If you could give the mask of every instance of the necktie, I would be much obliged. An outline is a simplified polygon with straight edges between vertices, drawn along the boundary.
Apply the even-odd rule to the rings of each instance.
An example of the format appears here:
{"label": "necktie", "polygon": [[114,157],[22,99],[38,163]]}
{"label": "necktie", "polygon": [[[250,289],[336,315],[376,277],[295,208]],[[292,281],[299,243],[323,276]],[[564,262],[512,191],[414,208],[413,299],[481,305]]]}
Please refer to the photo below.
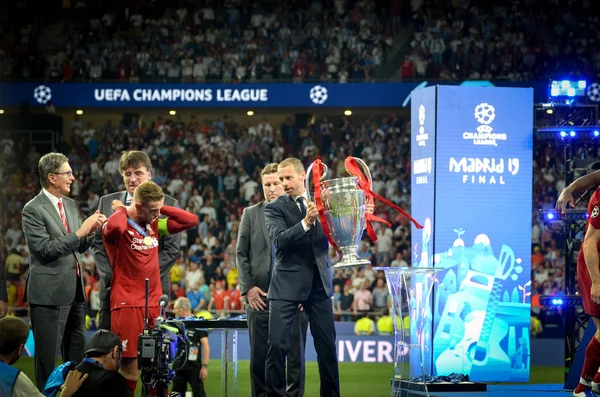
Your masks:
{"label": "necktie", "polygon": [[297,201],[299,205],[299,207],[303,217],[307,216],[306,215],[306,208],[304,204],[304,198],[305,197],[301,196],[297,198]]}
{"label": "necktie", "polygon": [[65,214],[62,201],[60,200],[59,199],[58,206],[61,220],[64,226],[67,233],[69,233],[69,229]]}
{"label": "necktie", "polygon": [[[62,200],[59,200],[58,205],[61,220],[64,226],[67,233],[70,233],[63,205]],[[80,266],[76,257],[76,265],[77,275],[79,278],[80,274]]]}

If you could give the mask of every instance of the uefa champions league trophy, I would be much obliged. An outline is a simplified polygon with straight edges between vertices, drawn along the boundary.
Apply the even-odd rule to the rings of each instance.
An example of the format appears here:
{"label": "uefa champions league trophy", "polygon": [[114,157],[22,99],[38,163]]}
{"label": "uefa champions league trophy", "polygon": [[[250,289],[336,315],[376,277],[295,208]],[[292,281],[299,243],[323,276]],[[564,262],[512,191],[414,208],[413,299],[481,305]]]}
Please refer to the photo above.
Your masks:
{"label": "uefa champions league trophy", "polygon": [[[309,176],[312,171],[314,186],[314,198],[319,211],[319,217],[325,233],[333,246],[341,256],[340,261],[331,268],[339,268],[368,265],[372,263],[367,259],[362,259],[356,254],[365,228],[366,218],[365,210],[368,199],[367,193],[360,187],[359,178],[352,176],[321,181],[326,175],[328,167],[318,159],[309,166],[306,173],[305,186],[308,194],[310,182]],[[371,173],[363,160],[356,157],[352,158],[359,164],[370,185],[372,181]]]}

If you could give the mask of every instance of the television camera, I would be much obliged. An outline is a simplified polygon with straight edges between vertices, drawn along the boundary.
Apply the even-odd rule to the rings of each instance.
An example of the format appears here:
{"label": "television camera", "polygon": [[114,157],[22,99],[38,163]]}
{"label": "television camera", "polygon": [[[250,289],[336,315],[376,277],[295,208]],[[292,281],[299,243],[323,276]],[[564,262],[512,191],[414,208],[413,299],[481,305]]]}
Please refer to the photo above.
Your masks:
{"label": "television camera", "polygon": [[142,386],[142,396],[151,397],[178,397],[179,393],[168,393],[169,385],[174,376],[176,371],[183,367],[187,360],[188,344],[184,322],[166,319],[165,310],[169,299],[167,295],[162,295],[159,300],[160,316],[156,319],[153,327],[149,326],[148,310],[149,288],[149,279],[146,279],[145,324],[144,329],[138,340],[138,368],[141,372]]}

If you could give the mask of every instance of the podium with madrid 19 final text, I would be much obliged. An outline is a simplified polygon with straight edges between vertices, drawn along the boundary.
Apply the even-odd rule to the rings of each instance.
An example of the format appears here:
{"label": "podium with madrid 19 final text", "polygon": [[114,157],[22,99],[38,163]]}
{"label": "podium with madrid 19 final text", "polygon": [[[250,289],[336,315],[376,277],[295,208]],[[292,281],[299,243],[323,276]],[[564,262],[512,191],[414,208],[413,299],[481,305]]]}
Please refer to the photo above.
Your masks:
{"label": "podium with madrid 19 final text", "polygon": [[[471,86],[433,86],[413,91],[411,97],[411,215],[425,226],[422,230],[412,228],[412,268],[436,269],[426,276],[431,278],[430,316],[417,335],[411,328],[409,345],[421,344],[422,358],[420,365],[410,365],[410,378],[422,380],[425,375],[428,391],[457,391],[457,385],[465,385],[464,391],[481,389],[479,382],[527,382],[529,378],[529,329],[530,321],[533,119],[533,89],[524,88],[475,87]],[[417,277],[405,288],[415,288],[424,282]]]}

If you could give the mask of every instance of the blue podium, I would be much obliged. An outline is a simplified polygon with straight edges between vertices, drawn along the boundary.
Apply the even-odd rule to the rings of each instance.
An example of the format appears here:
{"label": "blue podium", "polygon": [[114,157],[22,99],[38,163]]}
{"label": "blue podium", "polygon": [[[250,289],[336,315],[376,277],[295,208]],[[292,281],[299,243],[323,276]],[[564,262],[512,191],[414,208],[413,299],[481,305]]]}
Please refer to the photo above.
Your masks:
{"label": "blue podium", "polygon": [[425,373],[437,376],[464,374],[474,381],[526,382],[529,378],[529,332],[531,281],[531,251],[533,148],[533,90],[524,88],[475,87],[463,86],[434,86],[413,91],[411,102],[411,214],[425,226],[421,231],[412,226],[412,267],[436,268],[432,291],[432,320],[425,332],[430,332],[431,348],[423,359]]}

